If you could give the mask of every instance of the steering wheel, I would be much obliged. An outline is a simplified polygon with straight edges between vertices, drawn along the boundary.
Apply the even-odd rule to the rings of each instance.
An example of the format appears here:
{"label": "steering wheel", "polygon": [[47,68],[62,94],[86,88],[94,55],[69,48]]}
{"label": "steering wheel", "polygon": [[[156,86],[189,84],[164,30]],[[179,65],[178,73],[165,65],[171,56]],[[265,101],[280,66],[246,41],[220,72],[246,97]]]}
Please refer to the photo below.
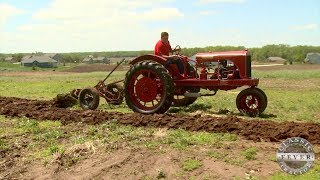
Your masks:
{"label": "steering wheel", "polygon": [[181,49],[180,45],[177,45],[173,50],[175,53],[175,55],[180,55]]}

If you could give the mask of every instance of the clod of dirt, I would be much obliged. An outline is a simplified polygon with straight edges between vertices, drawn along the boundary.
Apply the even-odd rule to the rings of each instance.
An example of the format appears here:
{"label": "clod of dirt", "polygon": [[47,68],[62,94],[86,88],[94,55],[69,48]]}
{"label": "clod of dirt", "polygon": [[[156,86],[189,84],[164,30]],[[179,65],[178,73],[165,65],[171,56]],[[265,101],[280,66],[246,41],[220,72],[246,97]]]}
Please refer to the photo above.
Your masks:
{"label": "clod of dirt", "polygon": [[69,94],[58,94],[53,100],[53,104],[57,107],[62,108],[66,108],[71,107],[77,104],[78,102],[78,100],[72,96],[68,93]]}
{"label": "clod of dirt", "polygon": [[79,161],[83,159],[84,159],[90,155],[95,153],[95,148],[93,144],[88,142],[84,144],[79,144],[71,147],[64,152],[62,153],[56,154],[56,155],[55,159],[54,157],[52,163],[57,163],[59,167],[58,168],[64,167],[67,168],[71,167]]}

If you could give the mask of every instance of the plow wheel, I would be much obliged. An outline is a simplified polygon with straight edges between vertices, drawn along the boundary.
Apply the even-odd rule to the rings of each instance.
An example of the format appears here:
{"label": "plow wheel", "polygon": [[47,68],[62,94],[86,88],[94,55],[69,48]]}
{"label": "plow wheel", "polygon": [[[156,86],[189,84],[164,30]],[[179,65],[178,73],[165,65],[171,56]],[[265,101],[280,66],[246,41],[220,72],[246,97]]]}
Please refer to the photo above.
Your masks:
{"label": "plow wheel", "polygon": [[98,93],[95,89],[91,88],[84,88],[86,89],[82,89],[79,95],[79,103],[81,107],[85,110],[91,109],[89,110],[94,110],[98,107],[100,98]]}
{"label": "plow wheel", "polygon": [[135,64],[127,73],[124,84],[125,90],[125,99],[127,104],[133,111],[145,114],[158,113],[165,113],[170,107],[173,101],[174,87],[173,81],[171,77],[165,68],[161,64],[154,62],[150,61],[146,61]]}
{"label": "plow wheel", "polygon": [[[173,106],[176,107],[180,107],[187,106],[195,102],[197,98],[198,97],[186,97],[183,95],[174,95]],[[195,93],[200,91],[200,88],[196,87],[191,87],[185,92],[188,92]]]}
{"label": "plow wheel", "polygon": [[107,102],[110,104],[116,105],[120,105],[123,101],[124,96],[123,93],[124,90],[122,86],[118,84],[108,84],[106,90],[107,88],[107,92],[105,94],[106,96],[110,98],[111,99],[107,99]]}
{"label": "plow wheel", "polygon": [[236,101],[237,107],[239,111],[243,114],[249,115],[249,116],[253,117],[258,116],[266,109],[267,105],[267,97],[265,93],[260,89],[256,88],[247,88],[249,89],[242,90],[238,95]]}

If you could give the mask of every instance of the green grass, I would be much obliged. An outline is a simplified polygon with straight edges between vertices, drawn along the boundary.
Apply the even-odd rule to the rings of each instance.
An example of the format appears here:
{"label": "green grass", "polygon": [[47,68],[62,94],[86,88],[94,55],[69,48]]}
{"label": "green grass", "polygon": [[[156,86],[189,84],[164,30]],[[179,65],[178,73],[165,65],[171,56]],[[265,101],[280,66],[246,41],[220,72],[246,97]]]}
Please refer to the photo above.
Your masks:
{"label": "green grass", "polygon": [[315,69],[313,70],[284,70],[266,71],[261,71],[255,70],[252,72],[252,76],[258,78],[277,78],[296,79],[303,79],[316,78],[320,78],[320,76],[319,69]]}
{"label": "green grass", "polygon": [[181,166],[184,171],[192,171],[196,169],[197,169],[202,166],[202,164],[199,160],[193,159],[188,159],[184,160],[181,164]]}
{"label": "green grass", "polygon": [[6,127],[0,127],[0,136],[6,136],[7,140],[5,141],[1,139],[2,144],[8,148],[14,144],[18,145],[25,142],[24,138],[27,138],[30,143],[26,144],[26,149],[30,150],[31,156],[40,157],[46,157],[56,152],[58,146],[60,153],[62,150],[61,145],[58,145],[61,138],[66,138],[67,136],[61,129],[61,123],[57,121],[36,121],[25,117],[19,118],[4,118],[4,116],[0,116],[0,122],[6,124]]}
{"label": "green grass", "polygon": [[8,146],[5,140],[1,138],[0,139],[0,150],[4,150],[8,149]]}
{"label": "green grass", "polygon": [[172,130],[169,132],[167,137],[162,141],[164,144],[168,144],[175,148],[183,150],[187,148],[188,146],[205,145],[213,145],[215,146],[220,145],[221,142],[226,141],[235,141],[237,140],[237,136],[233,134],[223,133],[218,133],[198,132],[196,133],[187,131],[182,129],[178,129],[176,130]]}
{"label": "green grass", "polygon": [[31,119],[25,118],[21,118],[18,122],[17,120],[16,126],[19,130],[20,129],[24,132],[29,132],[34,133],[36,134],[40,132],[39,122]]}
{"label": "green grass", "polygon": [[22,64],[18,63],[19,64],[15,63],[15,64],[7,62],[0,61],[0,72],[3,71],[7,72],[24,71],[61,71],[72,68],[73,67],[78,65],[79,64],[71,63],[67,63],[66,66],[63,66],[62,64],[55,68],[46,68],[34,67],[36,68],[30,67],[25,67],[20,65]]}
{"label": "green grass", "polygon": [[[2,96],[13,96],[25,98],[36,99],[50,99],[54,98],[57,94],[61,94],[69,92],[73,89],[79,88],[92,87],[97,84],[99,80],[101,80],[105,77],[107,73],[99,72],[92,73],[67,74],[57,74],[53,75],[47,74],[39,76],[38,74],[30,76],[0,76],[0,88]],[[115,80],[121,80],[124,72],[115,72],[108,80],[108,82]]]}
{"label": "green grass", "polygon": [[[284,121],[291,120],[320,122],[320,93],[320,71],[316,70],[279,70],[277,71],[254,71],[254,76],[260,78],[260,83],[259,87],[264,90],[268,97],[268,107],[262,115],[263,118],[278,121]],[[32,99],[53,99],[57,94],[66,93],[73,89],[78,88],[91,87],[106,76],[107,72],[91,72],[93,73],[51,74],[44,74],[40,76],[38,74],[25,76],[25,75],[16,76],[12,75],[0,76],[0,88],[1,96],[13,96]],[[244,88],[241,88],[230,91],[219,91],[214,97],[201,97],[193,104],[188,107],[178,108],[171,108],[168,112],[184,113],[188,113],[196,111],[203,111],[210,114],[239,114],[235,102],[237,94]],[[101,98],[99,109],[111,111],[132,112],[124,103],[119,106],[109,105]],[[117,71],[113,73],[108,82],[124,79],[125,73]],[[74,108],[79,110],[79,105]],[[202,91],[205,93],[209,91]]]}
{"label": "green grass", "polygon": [[272,176],[267,179],[272,180],[284,180],[288,179],[297,180],[319,180],[320,178],[320,164],[315,162],[315,163],[311,169],[305,173],[301,175],[291,175],[287,173],[280,171],[282,172],[277,172],[272,175]]}
{"label": "green grass", "polygon": [[[167,130],[163,136],[154,138],[158,129],[154,128],[137,127],[122,125],[118,124],[116,119],[99,125],[74,124],[62,126],[60,122],[47,120],[43,121],[37,121],[23,117],[24,118],[6,118],[0,115],[0,137],[9,136],[5,138],[0,138],[0,148],[5,149],[10,149],[12,144],[20,144],[24,142],[27,137],[28,141],[26,151],[29,150],[28,158],[35,159],[43,159],[50,160],[55,153],[63,153],[67,147],[88,142],[101,142],[107,151],[112,151],[124,146],[143,147],[153,150],[161,149],[164,146],[171,147],[180,151],[190,152],[187,150],[201,147],[217,149],[224,146],[224,142],[231,142],[238,141],[238,137],[232,134],[224,133],[191,132],[181,129],[171,130]],[[292,120],[320,122],[320,96],[319,92],[320,88],[320,72],[314,71],[297,71],[289,70],[287,71],[255,71],[254,76],[261,78],[259,87],[265,91],[269,101],[268,106],[262,118],[268,120],[283,121]],[[65,93],[75,88],[81,88],[90,86],[94,86],[97,82],[105,77],[107,73],[103,72],[92,72],[94,73],[46,74],[39,76],[39,74],[23,76],[6,75],[0,76],[0,88],[1,96],[13,96],[34,99],[51,99],[60,93]],[[201,97],[193,104],[186,108],[171,108],[170,112],[184,113],[188,114],[195,111],[199,111],[211,114],[238,114],[235,102],[236,96],[242,90],[240,89],[229,91],[218,91],[217,95],[213,97]],[[236,159],[229,155],[220,151],[215,151],[211,150],[204,153],[204,156],[221,160],[229,164],[242,166],[248,160],[256,159],[257,149],[253,148],[249,148],[241,152],[240,159]],[[319,179],[320,166],[318,164],[306,174],[299,176],[292,176],[282,172],[275,173],[270,179]],[[182,172],[187,173],[192,171],[202,166],[201,161],[194,159],[187,159],[181,162]],[[124,104],[119,106],[107,105],[102,98],[99,109],[110,111],[133,112]],[[111,77],[108,82],[123,79],[125,72],[115,72]],[[164,172],[159,171],[159,177],[165,176]],[[5,68],[22,68],[9,65]],[[79,109],[78,105],[72,109]],[[78,128],[73,129],[74,125]]]}
{"label": "green grass", "polygon": [[208,151],[207,153],[207,157],[208,155],[209,157],[217,159],[221,159],[226,156],[226,154],[216,151]]}
{"label": "green grass", "polygon": [[244,158],[248,160],[253,160],[257,158],[255,157],[257,154],[257,149],[254,147],[250,147],[252,148],[249,148],[241,152],[241,154]]}
{"label": "green grass", "polygon": [[242,167],[245,162],[245,160],[233,157],[226,157],[222,160],[225,160],[223,161],[229,164]]}

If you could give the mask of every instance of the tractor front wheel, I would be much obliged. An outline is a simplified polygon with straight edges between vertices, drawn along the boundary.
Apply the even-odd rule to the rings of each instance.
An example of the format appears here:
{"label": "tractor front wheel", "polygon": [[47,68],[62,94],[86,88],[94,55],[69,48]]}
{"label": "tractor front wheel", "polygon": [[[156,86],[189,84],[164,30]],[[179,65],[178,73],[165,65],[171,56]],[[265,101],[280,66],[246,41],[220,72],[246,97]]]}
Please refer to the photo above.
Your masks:
{"label": "tractor front wheel", "polygon": [[250,115],[248,116],[254,117],[258,116],[266,109],[267,105],[267,97],[264,92],[260,89],[256,88],[249,88],[242,90],[238,95],[236,100],[236,104],[239,111],[243,114]]}
{"label": "tractor front wheel", "polygon": [[82,89],[79,95],[79,103],[82,108],[82,109],[87,110],[94,110],[98,107],[100,98],[98,92],[93,88],[84,88],[86,89]]}
{"label": "tractor front wheel", "polygon": [[170,107],[173,101],[174,87],[173,79],[165,68],[161,64],[151,61],[145,61],[136,64],[127,72],[124,84],[125,90],[125,99],[127,104],[133,111],[145,114],[160,113],[165,113]]}

